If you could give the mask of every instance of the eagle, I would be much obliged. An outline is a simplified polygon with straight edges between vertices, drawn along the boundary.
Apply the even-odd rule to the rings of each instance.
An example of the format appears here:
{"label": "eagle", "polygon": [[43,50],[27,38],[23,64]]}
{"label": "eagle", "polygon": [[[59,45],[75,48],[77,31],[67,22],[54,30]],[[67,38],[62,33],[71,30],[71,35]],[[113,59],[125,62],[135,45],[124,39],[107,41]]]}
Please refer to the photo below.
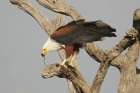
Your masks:
{"label": "eagle", "polygon": [[73,62],[75,58],[79,51],[79,48],[82,48],[82,44],[85,43],[90,43],[96,41],[100,41],[105,37],[116,37],[116,35],[112,32],[116,32],[116,29],[112,28],[112,27],[105,23],[100,20],[96,21],[93,21],[85,22],[85,20],[77,20],[79,21],[75,21],[69,22],[69,23],[65,25],[60,27],[51,34],[46,42],[43,46],[41,54],[43,58],[48,52],[55,51],[60,49],[64,49],[65,51],[65,58],[62,63],[59,63],[64,66],[65,66],[65,62],[67,61],[70,56],[72,56],[70,62],[69,61],[68,66],[74,67]]}
{"label": "eagle", "polygon": [[140,34],[140,9],[136,9],[136,10],[133,15],[133,26]]}

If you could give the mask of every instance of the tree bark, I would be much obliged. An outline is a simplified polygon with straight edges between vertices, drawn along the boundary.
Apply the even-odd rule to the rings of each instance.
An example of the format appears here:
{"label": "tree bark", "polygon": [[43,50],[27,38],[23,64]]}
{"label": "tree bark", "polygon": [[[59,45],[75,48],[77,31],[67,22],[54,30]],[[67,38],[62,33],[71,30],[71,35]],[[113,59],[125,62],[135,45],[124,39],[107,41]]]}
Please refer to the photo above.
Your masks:
{"label": "tree bark", "polygon": [[[57,63],[48,65],[43,69],[42,73],[42,77],[45,78],[49,78],[54,76],[58,76],[60,78],[65,78],[68,80],[69,88],[69,93],[99,93],[101,85],[106,75],[108,69],[110,65],[113,66],[117,67],[120,72],[121,76],[120,83],[118,90],[118,93],[139,93],[140,89],[140,71],[136,66],[139,54],[140,45],[139,42],[139,38],[140,38],[138,33],[135,29],[131,28],[133,29],[128,30],[125,37],[121,40],[119,44],[118,44],[110,50],[103,50],[98,47],[95,42],[91,43],[83,44],[84,47],[86,51],[92,58],[101,63],[99,69],[95,78],[93,82],[92,86],[89,86],[81,74],[78,67],[78,63],[76,59],[75,60],[75,65],[76,69],[74,70],[70,69],[69,67],[65,68],[61,66]],[[44,16],[42,12],[34,5],[28,0],[10,0],[11,3],[24,11],[30,15],[35,18],[35,19],[43,29],[49,35],[56,29],[61,26],[65,24],[65,16],[69,16],[74,20],[84,19],[84,18],[76,9],[71,6],[67,5],[64,0],[37,0],[39,4],[47,8],[52,11],[56,12],[56,19],[52,20],[51,20]],[[62,60],[63,58],[64,60],[65,54],[64,50],[59,50],[58,52]],[[120,53],[127,48],[129,47],[128,51],[124,56]],[[137,17],[140,18],[140,9],[137,9]]]}

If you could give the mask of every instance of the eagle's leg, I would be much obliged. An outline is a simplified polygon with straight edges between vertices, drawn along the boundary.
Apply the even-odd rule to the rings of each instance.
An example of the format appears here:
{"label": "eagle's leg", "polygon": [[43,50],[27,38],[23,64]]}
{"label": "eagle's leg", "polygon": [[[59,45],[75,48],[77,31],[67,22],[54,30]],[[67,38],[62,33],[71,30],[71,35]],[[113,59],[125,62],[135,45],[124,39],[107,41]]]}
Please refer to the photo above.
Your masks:
{"label": "eagle's leg", "polygon": [[64,59],[62,63],[59,63],[60,65],[66,68],[68,67],[65,65],[65,64],[67,60],[68,59]]}
{"label": "eagle's leg", "polygon": [[74,46],[72,45],[66,45],[65,47],[65,51],[66,55],[65,58],[61,64],[62,65],[67,66],[65,64],[68,58],[72,55],[74,48]]}
{"label": "eagle's leg", "polygon": [[68,59],[64,59],[62,63],[60,64],[65,65],[65,64],[67,60]]}
{"label": "eagle's leg", "polygon": [[69,61],[69,66],[73,67],[74,69],[74,60],[79,51],[79,49],[81,45],[77,44],[75,44],[72,52],[72,57],[70,63]]}
{"label": "eagle's leg", "polygon": [[74,60],[77,54],[78,53],[74,53],[74,55],[72,57],[70,63],[69,61],[69,66],[73,67],[74,69]]}

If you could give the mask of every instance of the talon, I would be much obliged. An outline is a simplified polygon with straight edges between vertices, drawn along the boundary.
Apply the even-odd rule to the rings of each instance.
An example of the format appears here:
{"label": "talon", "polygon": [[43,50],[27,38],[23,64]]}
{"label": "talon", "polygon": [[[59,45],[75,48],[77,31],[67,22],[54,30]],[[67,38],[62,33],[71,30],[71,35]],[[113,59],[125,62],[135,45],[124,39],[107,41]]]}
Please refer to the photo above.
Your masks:
{"label": "talon", "polygon": [[62,63],[58,63],[59,65],[65,67],[63,68],[67,68],[67,66],[66,65]]}

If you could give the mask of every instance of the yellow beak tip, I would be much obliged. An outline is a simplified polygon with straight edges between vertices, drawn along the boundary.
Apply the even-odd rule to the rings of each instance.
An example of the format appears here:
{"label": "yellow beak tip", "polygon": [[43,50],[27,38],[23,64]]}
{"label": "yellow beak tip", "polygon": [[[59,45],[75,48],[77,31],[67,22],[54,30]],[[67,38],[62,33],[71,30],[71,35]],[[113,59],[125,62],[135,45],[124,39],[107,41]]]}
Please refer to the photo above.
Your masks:
{"label": "yellow beak tip", "polygon": [[47,52],[47,50],[45,49],[43,49],[41,55],[43,58]]}

